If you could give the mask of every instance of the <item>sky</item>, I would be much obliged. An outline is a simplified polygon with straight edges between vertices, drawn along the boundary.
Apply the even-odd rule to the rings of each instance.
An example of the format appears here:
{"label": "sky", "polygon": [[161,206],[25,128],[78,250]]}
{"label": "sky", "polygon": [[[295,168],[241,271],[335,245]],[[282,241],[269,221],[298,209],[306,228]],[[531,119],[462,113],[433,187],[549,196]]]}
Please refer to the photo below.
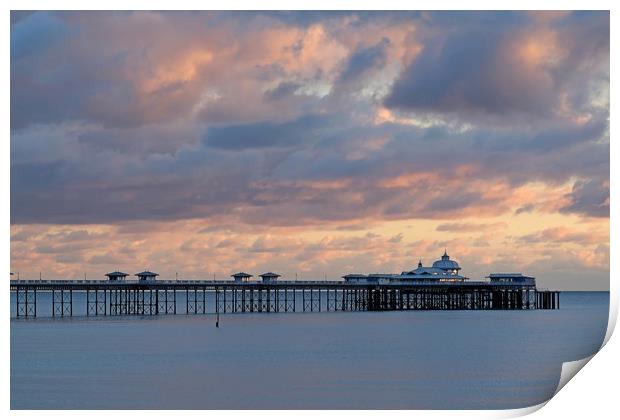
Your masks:
{"label": "sky", "polygon": [[609,286],[609,12],[18,12],[11,12],[11,269],[23,278],[99,278],[116,268],[132,274],[147,269],[160,273],[162,278],[222,279],[239,270],[255,274],[274,270],[289,279],[335,279],[347,273],[399,273],[437,260],[445,250],[463,267],[462,274],[477,280],[492,272],[522,272],[536,277],[539,286],[564,290],[606,290]]}

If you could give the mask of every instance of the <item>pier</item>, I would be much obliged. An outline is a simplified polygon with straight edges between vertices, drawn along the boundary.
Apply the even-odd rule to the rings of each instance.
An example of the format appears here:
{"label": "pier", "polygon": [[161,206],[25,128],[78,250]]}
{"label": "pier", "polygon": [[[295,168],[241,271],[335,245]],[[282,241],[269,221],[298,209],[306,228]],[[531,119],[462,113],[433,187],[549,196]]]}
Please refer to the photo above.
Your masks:
{"label": "pier", "polygon": [[[201,280],[187,281],[158,280],[150,282],[120,282],[79,280],[75,281],[55,280],[11,280],[10,290],[15,293],[16,317],[23,318],[36,317],[42,294],[51,294],[51,317],[135,315],[150,316],[169,314],[189,314],[263,312],[268,313],[340,311],[467,310],[515,310],[560,309],[560,291],[538,291],[535,286],[510,283],[471,282],[451,283],[423,282],[402,284],[358,284],[339,281],[293,281],[243,282]],[[86,300],[79,311],[74,303],[77,295]]]}

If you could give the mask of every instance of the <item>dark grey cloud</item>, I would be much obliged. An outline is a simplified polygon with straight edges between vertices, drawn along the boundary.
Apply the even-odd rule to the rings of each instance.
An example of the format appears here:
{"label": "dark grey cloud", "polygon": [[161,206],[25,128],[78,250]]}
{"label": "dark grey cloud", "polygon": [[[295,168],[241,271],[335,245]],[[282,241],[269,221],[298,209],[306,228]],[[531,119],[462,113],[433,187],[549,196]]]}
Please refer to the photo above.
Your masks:
{"label": "dark grey cloud", "polygon": [[454,223],[443,223],[437,226],[436,229],[438,231],[455,232],[478,232],[492,230],[499,230],[506,227],[506,223],[494,223],[490,224],[478,223],[460,223],[456,222]]}
{"label": "dark grey cloud", "polygon": [[560,211],[566,213],[577,213],[585,216],[596,217],[609,217],[610,213],[610,190],[608,181],[603,181],[599,179],[576,180],[571,193],[567,195],[570,200],[570,204],[561,208]]}
{"label": "dark grey cloud", "polygon": [[308,115],[296,120],[283,123],[264,122],[249,124],[214,127],[209,129],[204,139],[204,143],[212,147],[234,150],[258,148],[288,148],[303,144],[309,145],[319,136],[332,117],[328,116],[322,116]]}
{"label": "dark grey cloud", "polygon": [[482,192],[474,192],[460,191],[457,193],[442,195],[430,201],[427,207],[427,211],[440,213],[461,208],[466,208],[471,206],[475,203],[479,203],[485,201]]}
{"label": "dark grey cloud", "polygon": [[[166,54],[172,62],[180,62],[185,57],[173,57],[175,53],[182,52],[199,37],[206,47],[216,48],[216,37],[204,37],[208,30],[219,30],[216,25],[205,26],[206,19],[187,13],[170,13],[166,19],[158,19],[146,12],[124,12],[36,12],[17,20],[11,27],[11,130],[17,130],[34,125],[85,121],[112,127],[131,127],[180,119],[188,115],[200,98],[204,79],[200,76],[190,84],[183,77],[169,80],[165,75],[160,81],[156,70]],[[176,21],[176,28],[179,38],[186,37],[186,42],[180,41],[180,47],[169,44],[172,38],[165,35]],[[173,65],[168,71],[173,74]]]}
{"label": "dark grey cloud", "polygon": [[349,82],[357,79],[369,70],[382,68],[386,62],[386,49],[390,44],[389,39],[384,37],[380,42],[375,45],[368,47],[359,49],[353,53],[339,77],[341,82]]}
{"label": "dark grey cloud", "polygon": [[11,59],[15,60],[27,55],[43,52],[53,44],[59,42],[64,38],[70,34],[71,30],[62,20],[50,13],[42,12],[37,13],[31,12],[21,12],[11,11]]}
{"label": "dark grey cloud", "polygon": [[[568,24],[561,20],[550,27],[557,31],[558,57],[535,67],[529,67],[525,58],[520,58],[517,49],[525,46],[519,38],[527,38],[528,34],[536,34],[537,27],[531,20],[511,19],[514,15],[503,13],[492,13],[485,16],[485,21],[477,25],[457,25],[447,28],[441,33],[430,31],[430,39],[425,44],[422,53],[407,66],[396,81],[384,102],[387,107],[409,111],[455,114],[465,118],[487,114],[492,115],[509,115],[520,114],[537,118],[550,118],[562,105],[562,100],[571,102],[573,106],[581,107],[587,103],[591,88],[590,83],[597,67],[608,62],[609,48],[609,15],[605,13],[591,15],[587,14],[567,18],[573,24]],[[542,48],[550,40],[538,39]]]}
{"label": "dark grey cloud", "polygon": [[535,205],[530,203],[518,208],[515,212],[516,216],[517,215],[524,213],[530,213],[535,210]]}
{"label": "dark grey cloud", "polygon": [[154,154],[173,154],[185,146],[199,143],[204,132],[204,126],[188,123],[186,124],[153,124],[137,127],[112,127],[105,129],[86,129],[77,137],[75,147],[86,147],[92,154],[110,151],[134,155],[138,157]]}
{"label": "dark grey cloud", "polygon": [[[11,152],[20,158],[11,165],[11,218],[14,223],[92,223],[131,220],[167,220],[231,215],[231,208],[248,208],[235,216],[249,223],[271,223],[290,224],[321,220],[342,222],[356,218],[375,217],[392,219],[416,217],[443,217],[474,208],[504,210],[502,203],[484,196],[485,191],[463,184],[458,165],[471,165],[470,181],[506,182],[515,186],[534,181],[562,183],[573,177],[590,178],[609,166],[609,144],[600,141],[587,130],[565,142],[558,142],[550,132],[542,136],[536,131],[497,135],[494,129],[477,129],[459,133],[436,129],[431,131],[397,124],[359,125],[355,120],[341,114],[334,116],[310,116],[285,123],[260,123],[211,128],[203,140],[191,145],[173,141],[165,130],[158,136],[156,129],[136,139],[138,145],[149,144],[151,149],[117,147],[115,141],[109,145],[106,139],[118,136],[118,129],[92,128],[66,132],[67,144],[80,147],[62,147],[72,152],[64,156],[60,153],[36,155],[31,162],[22,147],[13,147]],[[591,188],[579,187],[574,193],[574,204],[563,211],[581,213],[583,206],[600,204],[602,197],[587,192]],[[391,187],[382,183],[395,177],[438,172],[445,182],[421,179],[410,185]],[[365,150],[377,138],[387,138],[381,147]],[[284,216],[273,221],[274,209]],[[455,165],[441,165],[446,160],[455,161]],[[562,128],[557,135],[571,131]]]}
{"label": "dark grey cloud", "polygon": [[[489,32],[488,28],[480,28],[464,35],[459,33],[449,35],[447,40],[428,45],[418,58],[407,68],[396,82],[385,102],[386,106],[393,108],[416,109],[431,111],[451,111],[471,108],[498,112],[504,108],[515,104],[506,103],[507,98],[511,101],[527,101],[527,98],[503,97],[494,94],[499,86],[489,86],[493,81],[492,73],[495,71],[489,66],[494,57],[498,43],[497,39],[499,28]],[[532,94],[539,95],[538,91]]]}
{"label": "dark grey cloud", "polygon": [[37,191],[51,191],[62,188],[67,178],[67,171],[71,171],[73,168],[67,166],[67,163],[62,161],[53,161],[51,162],[44,162],[16,164],[11,166],[11,191],[20,191],[27,194]]}
{"label": "dark grey cloud", "polygon": [[294,94],[296,90],[300,88],[302,84],[295,82],[280,82],[276,88],[269,90],[265,92],[265,99],[271,101],[276,101],[284,98]]}
{"label": "dark grey cloud", "polygon": [[[300,26],[305,28],[311,25],[319,23],[324,24],[333,19],[335,24],[342,25],[341,20],[349,18],[351,26],[361,25],[365,22],[381,19],[388,19],[393,22],[417,20],[421,18],[422,12],[418,11],[400,11],[394,12],[386,11],[379,13],[372,11],[362,11],[358,10],[352,11],[339,10],[329,11],[324,11],[311,10],[307,11],[263,11],[257,12],[261,15],[268,16],[283,22]],[[254,17],[254,12],[246,12],[246,18]],[[225,12],[238,17],[239,12]]]}

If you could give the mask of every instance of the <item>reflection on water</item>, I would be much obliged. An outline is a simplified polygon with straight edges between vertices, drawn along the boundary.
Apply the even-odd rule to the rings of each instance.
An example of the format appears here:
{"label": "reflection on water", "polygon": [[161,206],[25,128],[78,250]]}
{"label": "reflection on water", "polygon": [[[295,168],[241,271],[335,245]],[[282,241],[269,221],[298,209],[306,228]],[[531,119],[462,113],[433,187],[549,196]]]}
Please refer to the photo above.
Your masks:
{"label": "reflection on water", "polygon": [[11,320],[11,408],[139,408],[191,409],[299,408],[315,409],[516,408],[536,404],[550,398],[558,382],[562,362],[583,358],[598,350],[605,334],[609,300],[608,293],[565,292],[561,296],[562,309],[555,311],[453,311],[357,313],[231,314],[221,316],[219,329],[215,327],[215,315],[184,315],[149,317],[117,317]]}

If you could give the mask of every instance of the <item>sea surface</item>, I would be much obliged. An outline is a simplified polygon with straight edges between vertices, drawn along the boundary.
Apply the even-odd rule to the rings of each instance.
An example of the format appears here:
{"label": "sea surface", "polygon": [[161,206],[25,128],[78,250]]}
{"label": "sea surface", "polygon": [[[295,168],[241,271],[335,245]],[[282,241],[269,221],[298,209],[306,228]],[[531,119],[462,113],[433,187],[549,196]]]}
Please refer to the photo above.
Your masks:
{"label": "sea surface", "polygon": [[[520,408],[540,403],[551,397],[556,389],[563,362],[587,357],[599,349],[606,331],[610,295],[605,292],[562,292],[560,310],[264,313],[225,314],[220,316],[220,328],[215,328],[215,315],[179,315],[144,317],[135,316],[11,319],[10,336],[10,402],[12,409],[493,409]],[[38,293],[39,316],[51,307],[49,294]],[[73,297],[78,305],[84,299],[76,293]],[[12,295],[12,317],[15,313],[15,299]]]}

